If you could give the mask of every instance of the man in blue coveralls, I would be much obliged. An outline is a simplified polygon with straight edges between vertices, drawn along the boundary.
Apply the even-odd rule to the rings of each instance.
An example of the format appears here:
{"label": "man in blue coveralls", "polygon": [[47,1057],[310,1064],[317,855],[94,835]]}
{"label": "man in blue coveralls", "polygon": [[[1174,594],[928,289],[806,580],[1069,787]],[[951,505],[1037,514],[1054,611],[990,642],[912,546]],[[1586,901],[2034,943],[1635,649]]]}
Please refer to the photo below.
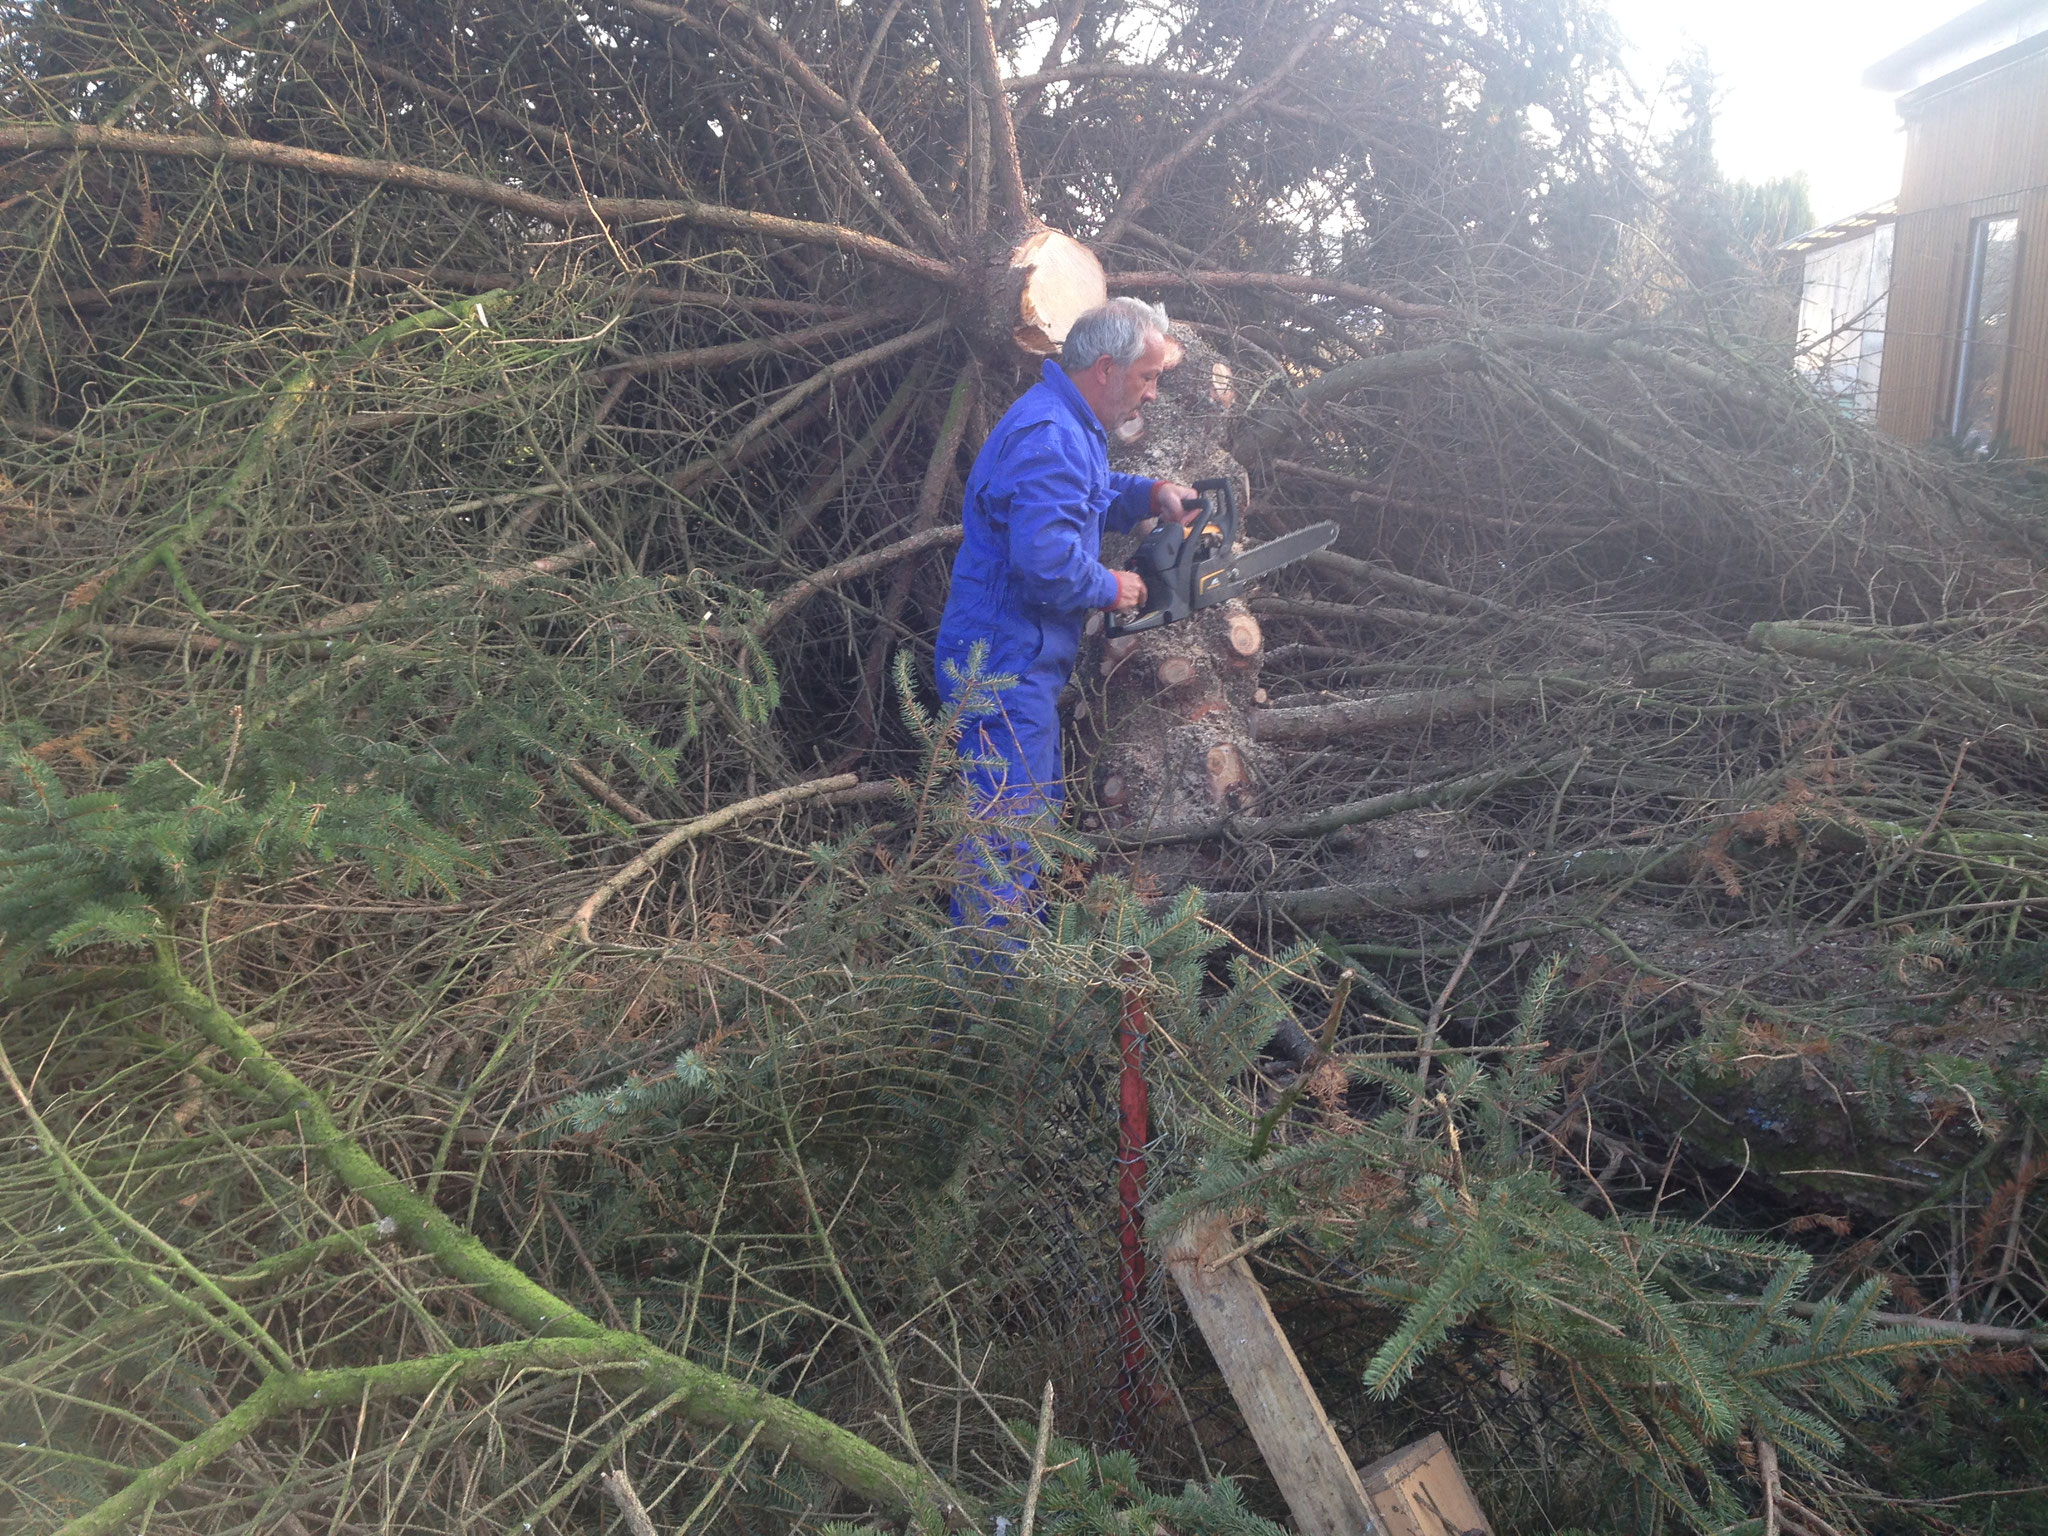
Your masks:
{"label": "man in blue coveralls", "polygon": [[1040,909],[1038,860],[1018,830],[1055,820],[1065,797],[1057,700],[1072,671],[1088,611],[1137,612],[1147,597],[1138,574],[1108,569],[1099,558],[1104,531],[1125,532],[1152,515],[1184,524],[1194,515],[1194,491],[1185,485],[1110,471],[1107,438],[1155,398],[1167,357],[1166,312],[1134,298],[1117,298],[1078,317],[1065,338],[1060,359],[1043,363],[1041,378],[1006,411],[979,452],[965,487],[964,533],[936,646],[941,691],[949,705],[959,695],[973,645],[988,647],[980,675],[1015,677],[1014,684],[971,704],[961,723],[960,749],[973,811],[992,825],[961,848],[961,880],[952,902],[955,922],[1000,930]]}

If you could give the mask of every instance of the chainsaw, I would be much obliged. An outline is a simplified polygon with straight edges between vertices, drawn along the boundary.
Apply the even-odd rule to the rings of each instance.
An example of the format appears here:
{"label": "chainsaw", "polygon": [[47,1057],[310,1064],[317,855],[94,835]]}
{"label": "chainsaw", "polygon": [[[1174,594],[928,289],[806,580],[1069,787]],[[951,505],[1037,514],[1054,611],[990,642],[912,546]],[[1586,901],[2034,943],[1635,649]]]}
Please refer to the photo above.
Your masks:
{"label": "chainsaw", "polygon": [[1242,553],[1235,550],[1240,525],[1233,483],[1228,478],[1196,481],[1198,515],[1185,526],[1163,521],[1139,545],[1129,564],[1146,585],[1144,609],[1132,616],[1109,615],[1106,632],[1112,637],[1133,635],[1164,627],[1243,594],[1253,580],[1329,547],[1340,531],[1336,523],[1326,521],[1289,533]]}

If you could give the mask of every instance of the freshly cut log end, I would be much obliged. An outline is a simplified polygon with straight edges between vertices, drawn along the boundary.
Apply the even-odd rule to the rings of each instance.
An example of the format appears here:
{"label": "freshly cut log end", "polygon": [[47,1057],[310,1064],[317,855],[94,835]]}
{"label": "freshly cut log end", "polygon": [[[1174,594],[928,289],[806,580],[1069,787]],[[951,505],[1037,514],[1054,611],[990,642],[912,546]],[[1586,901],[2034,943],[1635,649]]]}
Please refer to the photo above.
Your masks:
{"label": "freshly cut log end", "polygon": [[1193,660],[1183,656],[1169,656],[1159,663],[1156,674],[1160,686],[1166,690],[1184,687],[1195,679],[1197,670]]}
{"label": "freshly cut log end", "polygon": [[1234,612],[1229,615],[1227,637],[1230,650],[1241,661],[1249,661],[1260,654],[1263,642],[1262,631],[1256,618],[1249,613]]}
{"label": "freshly cut log end", "polygon": [[1009,265],[1021,275],[1018,316],[1012,337],[1024,352],[1041,357],[1056,356],[1072,324],[1081,314],[1106,302],[1108,290],[1101,262],[1087,246],[1067,235],[1049,228],[1039,228],[1025,237],[1012,251]]}
{"label": "freshly cut log end", "polygon": [[1222,743],[1210,748],[1206,755],[1205,764],[1209,795],[1213,804],[1242,810],[1249,799],[1251,777],[1242,755],[1234,744]]}

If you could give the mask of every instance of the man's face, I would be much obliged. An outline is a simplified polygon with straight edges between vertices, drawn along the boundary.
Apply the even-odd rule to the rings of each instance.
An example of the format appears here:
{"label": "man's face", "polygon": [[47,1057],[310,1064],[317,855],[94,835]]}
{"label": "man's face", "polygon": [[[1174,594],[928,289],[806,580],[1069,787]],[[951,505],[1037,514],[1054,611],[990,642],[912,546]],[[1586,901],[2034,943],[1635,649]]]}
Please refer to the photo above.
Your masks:
{"label": "man's face", "polygon": [[1157,397],[1159,378],[1165,369],[1166,345],[1164,338],[1156,331],[1148,335],[1144,352],[1129,365],[1120,365],[1107,358],[1100,359],[1096,367],[1106,370],[1098,412],[1107,428],[1113,432],[1130,420]]}

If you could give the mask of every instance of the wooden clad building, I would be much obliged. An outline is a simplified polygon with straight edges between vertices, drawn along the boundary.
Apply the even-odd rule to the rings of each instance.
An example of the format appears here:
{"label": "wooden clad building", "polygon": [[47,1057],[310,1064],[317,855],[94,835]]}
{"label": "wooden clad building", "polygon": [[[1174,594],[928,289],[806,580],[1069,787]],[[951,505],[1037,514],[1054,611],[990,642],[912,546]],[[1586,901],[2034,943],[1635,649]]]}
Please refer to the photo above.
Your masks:
{"label": "wooden clad building", "polygon": [[2048,456],[2048,0],[1988,0],[1877,64],[1864,77],[1869,85],[1897,90],[1908,142],[1894,231],[1877,413],[1879,427],[1909,441],[1952,438],[1972,449],[2016,457]]}

